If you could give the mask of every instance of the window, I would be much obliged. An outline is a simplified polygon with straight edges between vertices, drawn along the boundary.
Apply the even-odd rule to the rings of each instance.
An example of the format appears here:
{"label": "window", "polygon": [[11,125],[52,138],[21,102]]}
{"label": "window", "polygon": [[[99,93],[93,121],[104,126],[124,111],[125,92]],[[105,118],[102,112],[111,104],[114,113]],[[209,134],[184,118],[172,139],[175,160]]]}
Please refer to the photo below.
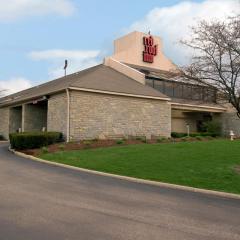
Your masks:
{"label": "window", "polygon": [[193,88],[192,86],[192,99],[195,100],[202,100],[202,88],[198,86],[194,86]]}
{"label": "window", "polygon": [[179,83],[174,83],[174,97],[177,98],[182,98],[183,96],[183,84]]}
{"label": "window", "polygon": [[147,85],[152,87],[164,94],[170,97],[177,98],[188,99],[202,101],[211,102],[215,102],[216,100],[216,93],[215,89],[210,88],[203,86],[194,85],[181,82],[177,82],[165,80],[147,79],[146,78],[146,83]]}
{"label": "window", "polygon": [[208,102],[215,102],[216,101],[215,90],[211,89],[205,89],[205,93],[204,100]]}
{"label": "window", "polygon": [[165,92],[164,93],[168,96],[173,97],[174,96],[174,92],[173,83],[171,82],[167,82],[166,80],[165,85]]}
{"label": "window", "polygon": [[154,88],[163,93],[165,93],[165,86],[164,81],[160,81],[156,80],[154,82]]}
{"label": "window", "polygon": [[191,99],[192,97],[192,86],[190,85],[183,85],[183,98],[186,99]]}

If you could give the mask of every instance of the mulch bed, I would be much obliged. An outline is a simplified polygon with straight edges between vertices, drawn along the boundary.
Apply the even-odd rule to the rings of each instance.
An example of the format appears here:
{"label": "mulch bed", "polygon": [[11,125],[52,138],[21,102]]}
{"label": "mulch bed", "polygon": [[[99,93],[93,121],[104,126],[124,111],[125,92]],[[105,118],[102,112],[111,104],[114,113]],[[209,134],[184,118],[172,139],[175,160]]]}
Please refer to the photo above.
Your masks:
{"label": "mulch bed", "polygon": [[[66,143],[61,143],[50,145],[46,148],[49,153],[53,153],[61,151],[81,150],[85,149],[89,149],[102,148],[116,146],[122,146],[138,144],[148,144],[163,143],[180,142],[184,142],[189,141],[187,142],[198,141],[208,141],[212,139],[205,138],[198,140],[195,138],[190,138],[186,140],[186,139],[177,138],[173,139],[174,138],[170,139],[167,139],[160,142],[155,139],[145,141],[144,139],[138,139],[118,140],[91,140],[87,141],[87,140],[83,141]],[[42,149],[29,149],[27,150],[21,150],[23,153],[34,156],[38,156],[42,153]]]}

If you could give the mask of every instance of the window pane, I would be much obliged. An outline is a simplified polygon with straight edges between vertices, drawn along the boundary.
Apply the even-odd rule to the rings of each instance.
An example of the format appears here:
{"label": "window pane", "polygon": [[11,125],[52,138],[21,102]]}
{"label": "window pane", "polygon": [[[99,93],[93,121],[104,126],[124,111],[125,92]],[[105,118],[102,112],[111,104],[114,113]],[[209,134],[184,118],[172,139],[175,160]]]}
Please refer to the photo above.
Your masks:
{"label": "window pane", "polygon": [[154,83],[154,88],[160,91],[160,92],[164,93],[164,82],[163,81],[159,81],[155,80]]}
{"label": "window pane", "polygon": [[205,97],[205,101],[211,102],[215,102],[215,91],[211,89],[206,89],[205,94],[206,94]]}
{"label": "window pane", "polygon": [[173,83],[171,82],[165,82],[165,94],[168,96],[173,97]]}
{"label": "window pane", "polygon": [[192,89],[192,99],[195,100],[201,100],[202,98],[202,88],[198,86],[194,86]]}
{"label": "window pane", "polygon": [[177,98],[182,98],[183,96],[183,84],[179,83],[174,83],[174,97]]}
{"label": "window pane", "polygon": [[187,99],[191,99],[192,95],[191,97],[191,86],[189,85],[184,85],[183,88],[183,98]]}

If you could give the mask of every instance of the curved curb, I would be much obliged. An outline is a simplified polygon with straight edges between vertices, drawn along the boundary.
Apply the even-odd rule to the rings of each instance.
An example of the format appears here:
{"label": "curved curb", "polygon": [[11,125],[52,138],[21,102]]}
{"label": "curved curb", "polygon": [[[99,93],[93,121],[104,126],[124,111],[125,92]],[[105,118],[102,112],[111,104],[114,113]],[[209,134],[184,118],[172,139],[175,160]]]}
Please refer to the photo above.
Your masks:
{"label": "curved curb", "polygon": [[128,181],[137,183],[150,185],[155,186],[163,187],[173,189],[186,191],[191,192],[200,193],[214,196],[232,199],[240,200],[240,195],[236,194],[221,192],[212,190],[208,190],[204,189],[185,186],[167,183],[141,179],[132,177],[130,177],[108,173],[101,172],[93,170],[86,169],[72,166],[64,164],[45,160],[29,155],[19,152],[14,150],[9,147],[9,151],[13,153],[18,156],[35,161],[47,164],[61,167],[73,170],[77,170],[77,171],[89,173],[102,176],[110,177],[114,178]]}

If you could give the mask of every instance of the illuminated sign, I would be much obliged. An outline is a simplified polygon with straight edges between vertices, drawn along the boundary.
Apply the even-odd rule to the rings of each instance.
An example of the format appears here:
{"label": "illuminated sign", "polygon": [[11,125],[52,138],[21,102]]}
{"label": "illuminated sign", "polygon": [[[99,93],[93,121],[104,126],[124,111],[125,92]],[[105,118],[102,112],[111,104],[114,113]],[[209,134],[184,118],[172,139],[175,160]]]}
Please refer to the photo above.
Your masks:
{"label": "illuminated sign", "polygon": [[143,37],[143,43],[144,47],[143,56],[143,61],[145,62],[152,63],[154,62],[154,58],[157,54],[158,45],[154,45],[154,40],[152,36],[148,36],[150,37]]}

